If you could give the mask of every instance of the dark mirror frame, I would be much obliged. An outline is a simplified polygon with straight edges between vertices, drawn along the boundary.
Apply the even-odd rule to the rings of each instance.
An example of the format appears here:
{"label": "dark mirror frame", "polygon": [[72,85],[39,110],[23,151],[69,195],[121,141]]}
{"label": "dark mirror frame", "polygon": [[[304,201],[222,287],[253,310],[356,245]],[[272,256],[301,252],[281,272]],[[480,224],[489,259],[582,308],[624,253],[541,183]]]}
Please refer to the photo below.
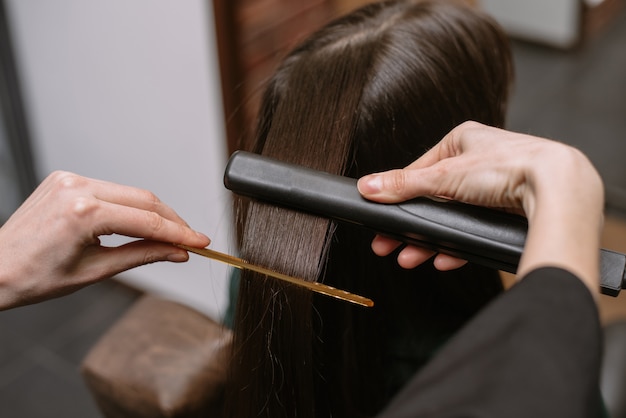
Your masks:
{"label": "dark mirror frame", "polygon": [[242,85],[244,79],[241,61],[238,53],[239,49],[238,32],[236,21],[236,9],[238,2],[234,0],[213,0],[213,7],[217,44],[218,57],[222,91],[222,97],[225,119],[225,123],[229,155],[237,149],[237,140],[242,136],[245,123],[242,113],[236,111],[238,105],[244,101],[238,86]]}

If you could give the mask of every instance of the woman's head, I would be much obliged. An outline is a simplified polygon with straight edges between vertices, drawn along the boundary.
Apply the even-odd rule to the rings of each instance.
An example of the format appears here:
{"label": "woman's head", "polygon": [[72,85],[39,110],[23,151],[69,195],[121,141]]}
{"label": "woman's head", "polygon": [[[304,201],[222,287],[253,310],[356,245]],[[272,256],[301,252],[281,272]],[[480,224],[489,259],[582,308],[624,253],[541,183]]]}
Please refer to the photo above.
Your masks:
{"label": "woman's head", "polygon": [[[316,117],[328,123],[328,115],[344,118],[351,112],[355,112],[350,121],[334,121],[353,125],[353,153],[365,148],[363,158],[380,160],[379,151],[393,148],[406,163],[411,162],[453,127],[470,119],[497,126],[504,125],[506,103],[512,78],[512,63],[507,39],[499,27],[484,15],[457,2],[412,0],[408,1],[388,1],[369,5],[331,23],[313,35],[288,55],[269,83],[260,115],[262,129],[257,138],[256,151],[270,154],[272,149],[265,149],[269,125],[278,116],[286,115],[291,118],[303,118],[304,126],[295,124],[294,142],[308,134],[302,131]],[[330,141],[336,141],[337,130],[327,123],[329,130],[323,138],[317,137],[307,143],[312,149]],[[388,161],[376,163],[383,169],[403,164],[396,155],[390,155]],[[310,128],[320,128],[321,123]]]}
{"label": "woman's head", "polygon": [[[470,119],[497,126],[504,124],[505,105],[513,73],[508,41],[500,28],[482,13],[450,1],[387,1],[368,5],[322,28],[289,54],[269,82],[261,105],[257,135],[250,149],[261,154],[332,173],[357,177],[372,172],[408,165],[459,123]],[[316,300],[312,310],[312,295],[245,271],[242,280],[236,316],[232,384],[227,400],[234,416],[315,416],[316,411],[331,411],[335,414],[376,411],[389,394],[378,395],[375,381],[364,382],[364,377],[376,378],[385,374],[389,323],[401,313],[393,302],[414,291],[424,312],[442,296],[441,284],[456,280],[454,275],[440,275],[429,266],[409,272],[401,271],[393,262],[376,258],[369,249],[370,233],[354,227],[334,224],[328,220],[256,202],[242,202],[237,217],[241,227],[240,255],[253,262],[312,281],[323,280],[375,298],[375,311],[365,313],[334,301]],[[484,300],[480,290],[474,300]],[[460,298],[451,298],[460,306]],[[474,274],[465,269],[464,276]]]}

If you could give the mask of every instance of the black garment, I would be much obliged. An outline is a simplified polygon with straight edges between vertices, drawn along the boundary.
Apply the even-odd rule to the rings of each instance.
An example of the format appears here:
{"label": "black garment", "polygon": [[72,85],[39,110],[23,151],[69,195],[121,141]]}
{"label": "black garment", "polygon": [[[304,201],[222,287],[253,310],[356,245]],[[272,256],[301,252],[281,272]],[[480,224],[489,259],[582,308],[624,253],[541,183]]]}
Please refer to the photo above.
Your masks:
{"label": "black garment", "polygon": [[442,349],[391,402],[380,418],[420,417],[454,418],[485,417],[493,418],[542,417],[586,418],[601,416],[601,403],[598,386],[601,351],[600,342],[600,328],[597,309],[590,293],[583,283],[570,273],[556,268],[542,268],[532,272],[518,284],[491,303],[450,340]]}

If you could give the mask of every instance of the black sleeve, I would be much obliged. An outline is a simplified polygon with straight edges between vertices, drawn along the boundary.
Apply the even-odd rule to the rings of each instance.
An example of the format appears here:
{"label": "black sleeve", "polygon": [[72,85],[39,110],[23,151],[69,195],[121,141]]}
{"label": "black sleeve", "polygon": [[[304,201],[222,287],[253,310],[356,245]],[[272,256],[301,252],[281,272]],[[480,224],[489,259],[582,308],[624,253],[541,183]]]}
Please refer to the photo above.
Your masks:
{"label": "black sleeve", "polygon": [[495,418],[548,417],[587,418],[601,415],[598,384],[601,352],[599,319],[596,306],[590,293],[583,283],[569,272],[555,268],[542,268],[532,272],[518,284],[491,303],[461,330],[407,385],[392,401],[379,418],[420,417],[491,417]]}

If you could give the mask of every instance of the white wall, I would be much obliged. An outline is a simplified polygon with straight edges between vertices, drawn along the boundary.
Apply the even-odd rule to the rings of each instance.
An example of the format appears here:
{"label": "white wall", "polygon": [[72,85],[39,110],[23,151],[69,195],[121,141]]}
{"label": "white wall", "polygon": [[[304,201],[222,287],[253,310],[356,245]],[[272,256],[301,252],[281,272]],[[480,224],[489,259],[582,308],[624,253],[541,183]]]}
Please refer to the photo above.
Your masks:
{"label": "white wall", "polygon": [[[200,0],[171,1],[163,0],[8,0],[7,4],[33,137],[39,178],[56,169],[70,170],[83,175],[149,189],[171,206],[195,228],[209,235],[213,240],[212,248],[223,251],[232,251],[230,236],[230,199],[222,184],[226,153],[212,9],[211,3]],[[215,317],[221,315],[226,302],[226,267],[193,255],[185,265],[160,263],[124,273],[122,279],[133,285],[182,301]],[[114,238],[106,243],[118,243]]]}
{"label": "white wall", "polygon": [[479,0],[479,4],[497,20],[511,35],[532,41],[536,41],[561,48],[567,48],[578,42],[580,25],[581,0]]}

